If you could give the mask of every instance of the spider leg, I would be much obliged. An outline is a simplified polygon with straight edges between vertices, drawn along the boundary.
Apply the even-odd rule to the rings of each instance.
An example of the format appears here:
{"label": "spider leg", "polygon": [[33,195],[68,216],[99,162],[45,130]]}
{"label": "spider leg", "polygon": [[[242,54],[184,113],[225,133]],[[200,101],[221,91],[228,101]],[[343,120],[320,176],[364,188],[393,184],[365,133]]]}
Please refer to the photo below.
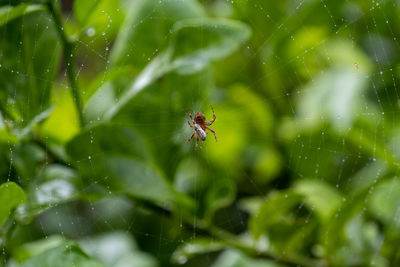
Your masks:
{"label": "spider leg", "polygon": [[193,138],[195,134],[195,132],[193,132],[193,133],[189,139],[185,139],[186,142],[190,142]]}
{"label": "spider leg", "polygon": [[199,138],[199,136],[197,136],[195,150],[199,149],[198,148]]}
{"label": "spider leg", "polygon": [[194,126],[190,124],[189,120],[188,123],[191,128],[194,128]]}
{"label": "spider leg", "polygon": [[213,117],[211,121],[205,123],[210,126],[211,124],[212,126],[212,122],[213,124],[216,119],[216,116],[213,108],[211,104],[210,106],[211,108],[213,113]]}
{"label": "spider leg", "polygon": [[211,131],[214,135],[216,141],[217,143],[217,137],[215,131],[210,128],[206,126],[207,129]]}
{"label": "spider leg", "polygon": [[187,111],[189,112],[189,116],[192,122],[193,122],[192,114],[191,113],[190,109]]}

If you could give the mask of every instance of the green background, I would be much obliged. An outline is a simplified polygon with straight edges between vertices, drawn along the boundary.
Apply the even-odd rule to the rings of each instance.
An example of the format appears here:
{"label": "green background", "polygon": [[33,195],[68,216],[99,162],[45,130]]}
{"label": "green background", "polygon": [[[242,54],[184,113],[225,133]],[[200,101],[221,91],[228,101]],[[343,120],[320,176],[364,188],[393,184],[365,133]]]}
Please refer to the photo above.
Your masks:
{"label": "green background", "polygon": [[[118,266],[206,266],[221,267],[264,266],[400,266],[400,182],[398,178],[400,163],[399,66],[400,1],[298,0],[267,1],[259,0],[168,0],[0,1],[0,246],[0,262],[1,266]],[[184,142],[194,131],[187,125],[189,111],[204,113],[208,121],[212,118],[211,104],[218,118],[212,126],[218,138],[216,143],[212,134],[195,151],[195,142]]]}

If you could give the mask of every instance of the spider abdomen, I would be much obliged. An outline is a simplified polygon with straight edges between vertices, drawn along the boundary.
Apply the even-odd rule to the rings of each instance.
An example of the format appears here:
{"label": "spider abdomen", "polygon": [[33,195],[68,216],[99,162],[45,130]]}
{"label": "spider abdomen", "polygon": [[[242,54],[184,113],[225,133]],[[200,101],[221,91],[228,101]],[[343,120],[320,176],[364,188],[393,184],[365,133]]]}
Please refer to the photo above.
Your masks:
{"label": "spider abdomen", "polygon": [[195,130],[197,134],[203,142],[204,141],[206,140],[206,132],[202,129],[200,125],[196,124],[194,125],[195,129]]}

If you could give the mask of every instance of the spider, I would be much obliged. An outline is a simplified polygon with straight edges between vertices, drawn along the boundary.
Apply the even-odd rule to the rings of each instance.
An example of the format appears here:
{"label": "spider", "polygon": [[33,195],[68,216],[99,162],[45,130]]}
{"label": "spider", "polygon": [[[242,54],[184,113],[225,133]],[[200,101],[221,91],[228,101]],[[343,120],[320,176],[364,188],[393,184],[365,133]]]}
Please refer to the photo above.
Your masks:
{"label": "spider", "polygon": [[208,131],[208,130],[212,132],[214,135],[216,141],[217,141],[217,137],[215,131],[208,127],[206,126],[211,126],[214,122],[216,120],[216,116],[213,107],[210,105],[211,108],[213,113],[213,117],[211,121],[207,122],[206,119],[205,115],[200,112],[196,113],[193,119],[190,109],[189,112],[189,116],[191,120],[192,124],[188,121],[189,127],[194,128],[194,132],[193,133],[189,139],[185,140],[186,142],[190,142],[193,138],[196,133],[197,136],[195,150],[199,149],[198,148],[199,139],[200,139],[205,142]]}

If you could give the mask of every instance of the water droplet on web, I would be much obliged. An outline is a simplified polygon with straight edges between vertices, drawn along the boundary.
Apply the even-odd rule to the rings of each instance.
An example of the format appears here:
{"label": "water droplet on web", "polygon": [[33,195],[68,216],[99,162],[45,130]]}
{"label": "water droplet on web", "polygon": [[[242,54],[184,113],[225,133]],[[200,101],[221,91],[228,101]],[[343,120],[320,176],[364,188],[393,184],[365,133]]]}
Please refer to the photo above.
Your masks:
{"label": "water droplet on web", "polygon": [[89,161],[91,158],[90,154],[88,157]]}
{"label": "water droplet on web", "polygon": [[187,262],[187,257],[186,257],[182,255],[180,255],[177,259],[177,260],[179,264],[183,264]]}
{"label": "water droplet on web", "polygon": [[96,32],[94,28],[92,27],[90,28],[88,28],[86,32],[87,36],[90,37],[94,36]]}

